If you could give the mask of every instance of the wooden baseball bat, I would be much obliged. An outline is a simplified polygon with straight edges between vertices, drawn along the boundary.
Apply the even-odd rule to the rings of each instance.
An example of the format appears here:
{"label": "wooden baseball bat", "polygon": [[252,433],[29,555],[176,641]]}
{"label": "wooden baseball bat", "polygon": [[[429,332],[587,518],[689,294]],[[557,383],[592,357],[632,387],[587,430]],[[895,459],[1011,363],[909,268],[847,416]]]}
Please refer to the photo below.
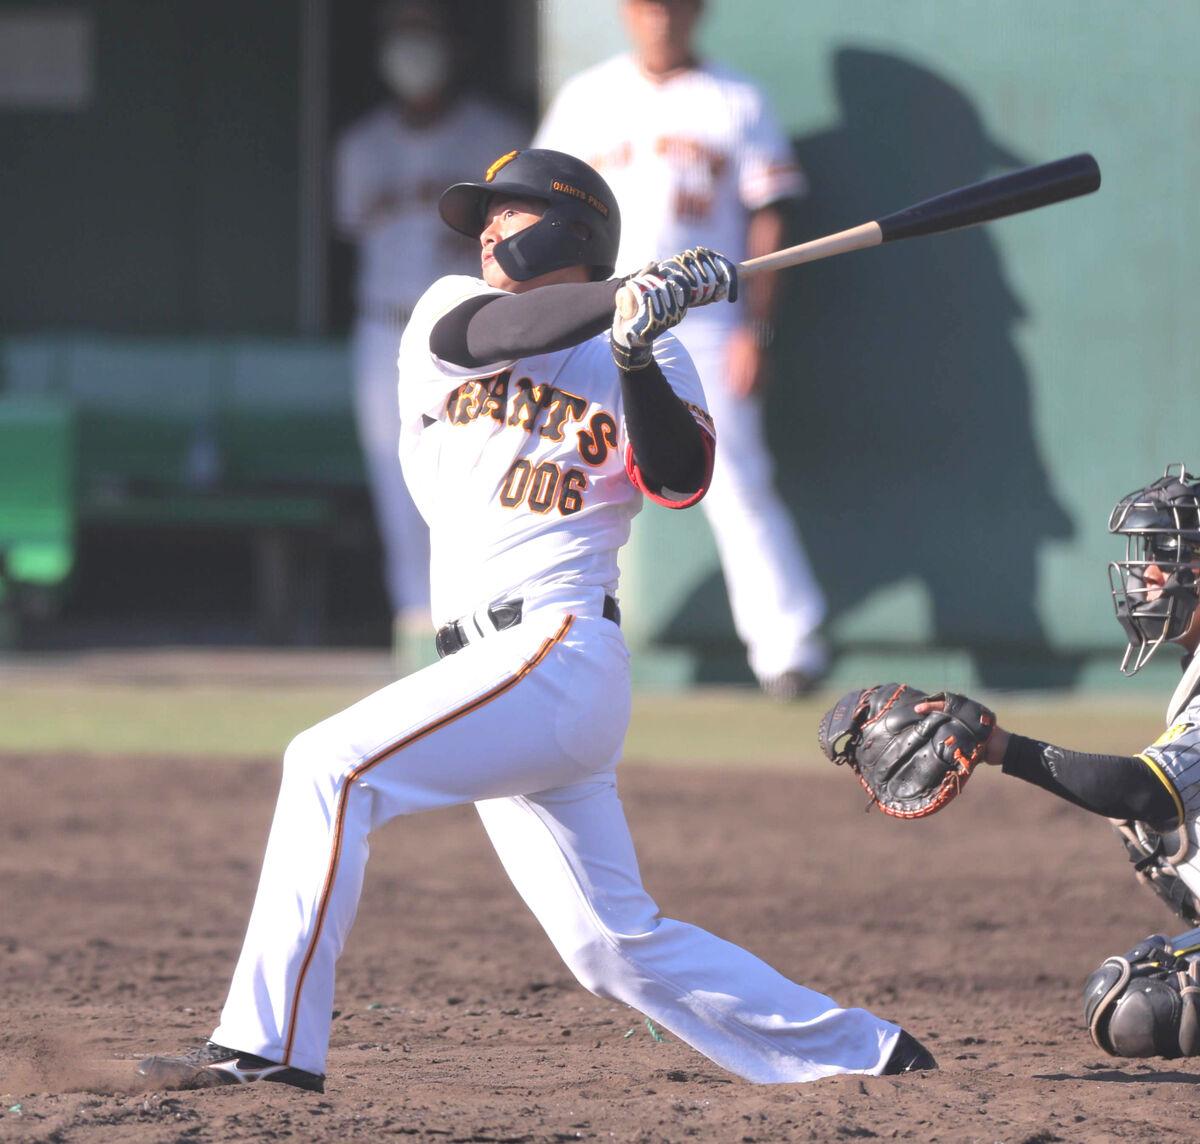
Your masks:
{"label": "wooden baseball bat", "polygon": [[[870,222],[737,264],[739,280],[767,271],[778,270],[905,238],[945,233],[1014,215],[1093,192],[1100,187],[1101,177],[1097,161],[1086,152],[951,190]],[[623,316],[630,317],[637,308],[633,294],[624,287],[617,293],[617,306]]]}

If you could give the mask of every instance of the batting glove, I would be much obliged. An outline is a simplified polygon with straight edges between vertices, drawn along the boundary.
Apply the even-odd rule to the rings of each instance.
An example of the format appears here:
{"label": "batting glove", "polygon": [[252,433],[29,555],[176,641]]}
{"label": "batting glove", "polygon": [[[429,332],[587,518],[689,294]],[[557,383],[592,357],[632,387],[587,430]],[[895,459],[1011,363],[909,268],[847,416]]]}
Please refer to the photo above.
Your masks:
{"label": "batting glove", "polygon": [[704,247],[697,247],[683,252],[660,263],[657,268],[660,274],[671,277],[685,284],[688,291],[688,303],[690,307],[705,305],[727,299],[731,302],[736,301],[738,292],[737,267],[732,261],[715,251]]}
{"label": "batting glove", "polygon": [[628,318],[622,314],[619,306],[615,312],[610,339],[614,360],[621,369],[632,371],[645,368],[653,358],[651,344],[656,337],[682,320],[687,308],[688,290],[677,276],[661,276],[652,265],[626,281],[622,289],[632,296],[636,304]]}

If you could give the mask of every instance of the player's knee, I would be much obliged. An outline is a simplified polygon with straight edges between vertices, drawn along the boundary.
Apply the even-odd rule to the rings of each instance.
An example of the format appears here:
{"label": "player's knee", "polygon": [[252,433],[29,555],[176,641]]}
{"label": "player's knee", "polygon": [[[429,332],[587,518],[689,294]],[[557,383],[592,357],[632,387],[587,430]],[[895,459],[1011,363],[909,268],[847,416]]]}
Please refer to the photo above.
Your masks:
{"label": "player's knee", "polygon": [[1197,980],[1197,967],[1169,951],[1165,937],[1155,934],[1125,955],[1107,959],[1089,978],[1085,988],[1085,1016],[1093,1043],[1110,1055],[1122,1057],[1158,1057],[1171,1058],[1200,1055],[1200,985]]}

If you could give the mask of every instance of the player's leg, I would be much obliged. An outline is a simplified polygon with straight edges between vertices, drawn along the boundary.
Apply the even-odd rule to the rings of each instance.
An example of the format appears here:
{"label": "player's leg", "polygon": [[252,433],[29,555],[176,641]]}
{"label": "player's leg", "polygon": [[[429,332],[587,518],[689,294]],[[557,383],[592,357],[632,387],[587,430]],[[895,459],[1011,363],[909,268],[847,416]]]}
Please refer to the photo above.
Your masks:
{"label": "player's leg", "polygon": [[572,971],[593,992],[631,1005],[736,1075],[760,1083],[808,1081],[844,1072],[877,1073],[887,1065],[901,1033],[898,1027],[861,1009],[842,1009],[827,997],[792,982],[750,953],[697,927],[660,917],[655,903],[644,890],[612,770],[562,789],[477,804],[483,823],[511,879]]}
{"label": "player's leg", "polygon": [[384,558],[384,579],[393,615],[402,621],[429,628],[429,542],[427,526],[414,505],[404,480],[398,456],[399,422],[397,356],[401,331],[386,323],[361,321],[355,328],[352,347],[355,384],[355,415]]}
{"label": "player's leg", "polygon": [[739,399],[729,395],[719,380],[724,366],[725,339],[713,330],[688,331],[685,324],[680,333],[697,366],[718,432],[717,458],[711,486],[701,505],[712,529],[727,586],[732,614],[739,638],[746,644],[751,671],[765,684],[795,669],[815,680],[826,667],[825,649],[817,633],[826,611],[826,603],[794,523],[773,482],[773,465],[763,432],[761,403],[757,398]]}
{"label": "player's leg", "polygon": [[606,620],[542,615],[473,645],[376,693],[296,737],[286,752],[280,793],[245,942],[213,1041],[312,1073],[323,1073],[333,1002],[335,964],[355,916],[367,857],[369,832],[393,817],[446,805],[558,786],[575,780],[618,752],[628,718],[627,652],[618,627]]}

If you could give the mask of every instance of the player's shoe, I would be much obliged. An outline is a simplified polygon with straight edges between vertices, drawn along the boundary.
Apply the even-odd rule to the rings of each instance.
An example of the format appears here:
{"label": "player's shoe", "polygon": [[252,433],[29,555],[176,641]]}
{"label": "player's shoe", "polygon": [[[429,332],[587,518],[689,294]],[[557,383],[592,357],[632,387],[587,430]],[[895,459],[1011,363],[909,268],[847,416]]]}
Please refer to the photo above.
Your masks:
{"label": "player's shoe", "polygon": [[178,1057],[151,1056],[140,1062],[137,1074],[166,1089],[200,1089],[227,1085],[248,1084],[260,1081],[280,1083],[315,1092],[324,1092],[324,1076],[283,1065],[258,1056],[222,1046],[209,1042]]}
{"label": "player's shoe", "polygon": [[792,702],[813,692],[823,681],[829,669],[830,657],[827,645],[819,633],[813,633],[807,639],[789,668],[773,676],[760,675],[758,679],[761,690],[772,699],[783,702]]}
{"label": "player's shoe", "polygon": [[820,677],[798,669],[792,669],[775,676],[763,678],[759,681],[761,689],[766,696],[779,702],[792,702],[814,691],[820,682]]}
{"label": "player's shoe", "polygon": [[935,1070],[939,1067],[933,1055],[918,1041],[906,1031],[902,1030],[880,1075],[896,1075],[916,1071]]}

